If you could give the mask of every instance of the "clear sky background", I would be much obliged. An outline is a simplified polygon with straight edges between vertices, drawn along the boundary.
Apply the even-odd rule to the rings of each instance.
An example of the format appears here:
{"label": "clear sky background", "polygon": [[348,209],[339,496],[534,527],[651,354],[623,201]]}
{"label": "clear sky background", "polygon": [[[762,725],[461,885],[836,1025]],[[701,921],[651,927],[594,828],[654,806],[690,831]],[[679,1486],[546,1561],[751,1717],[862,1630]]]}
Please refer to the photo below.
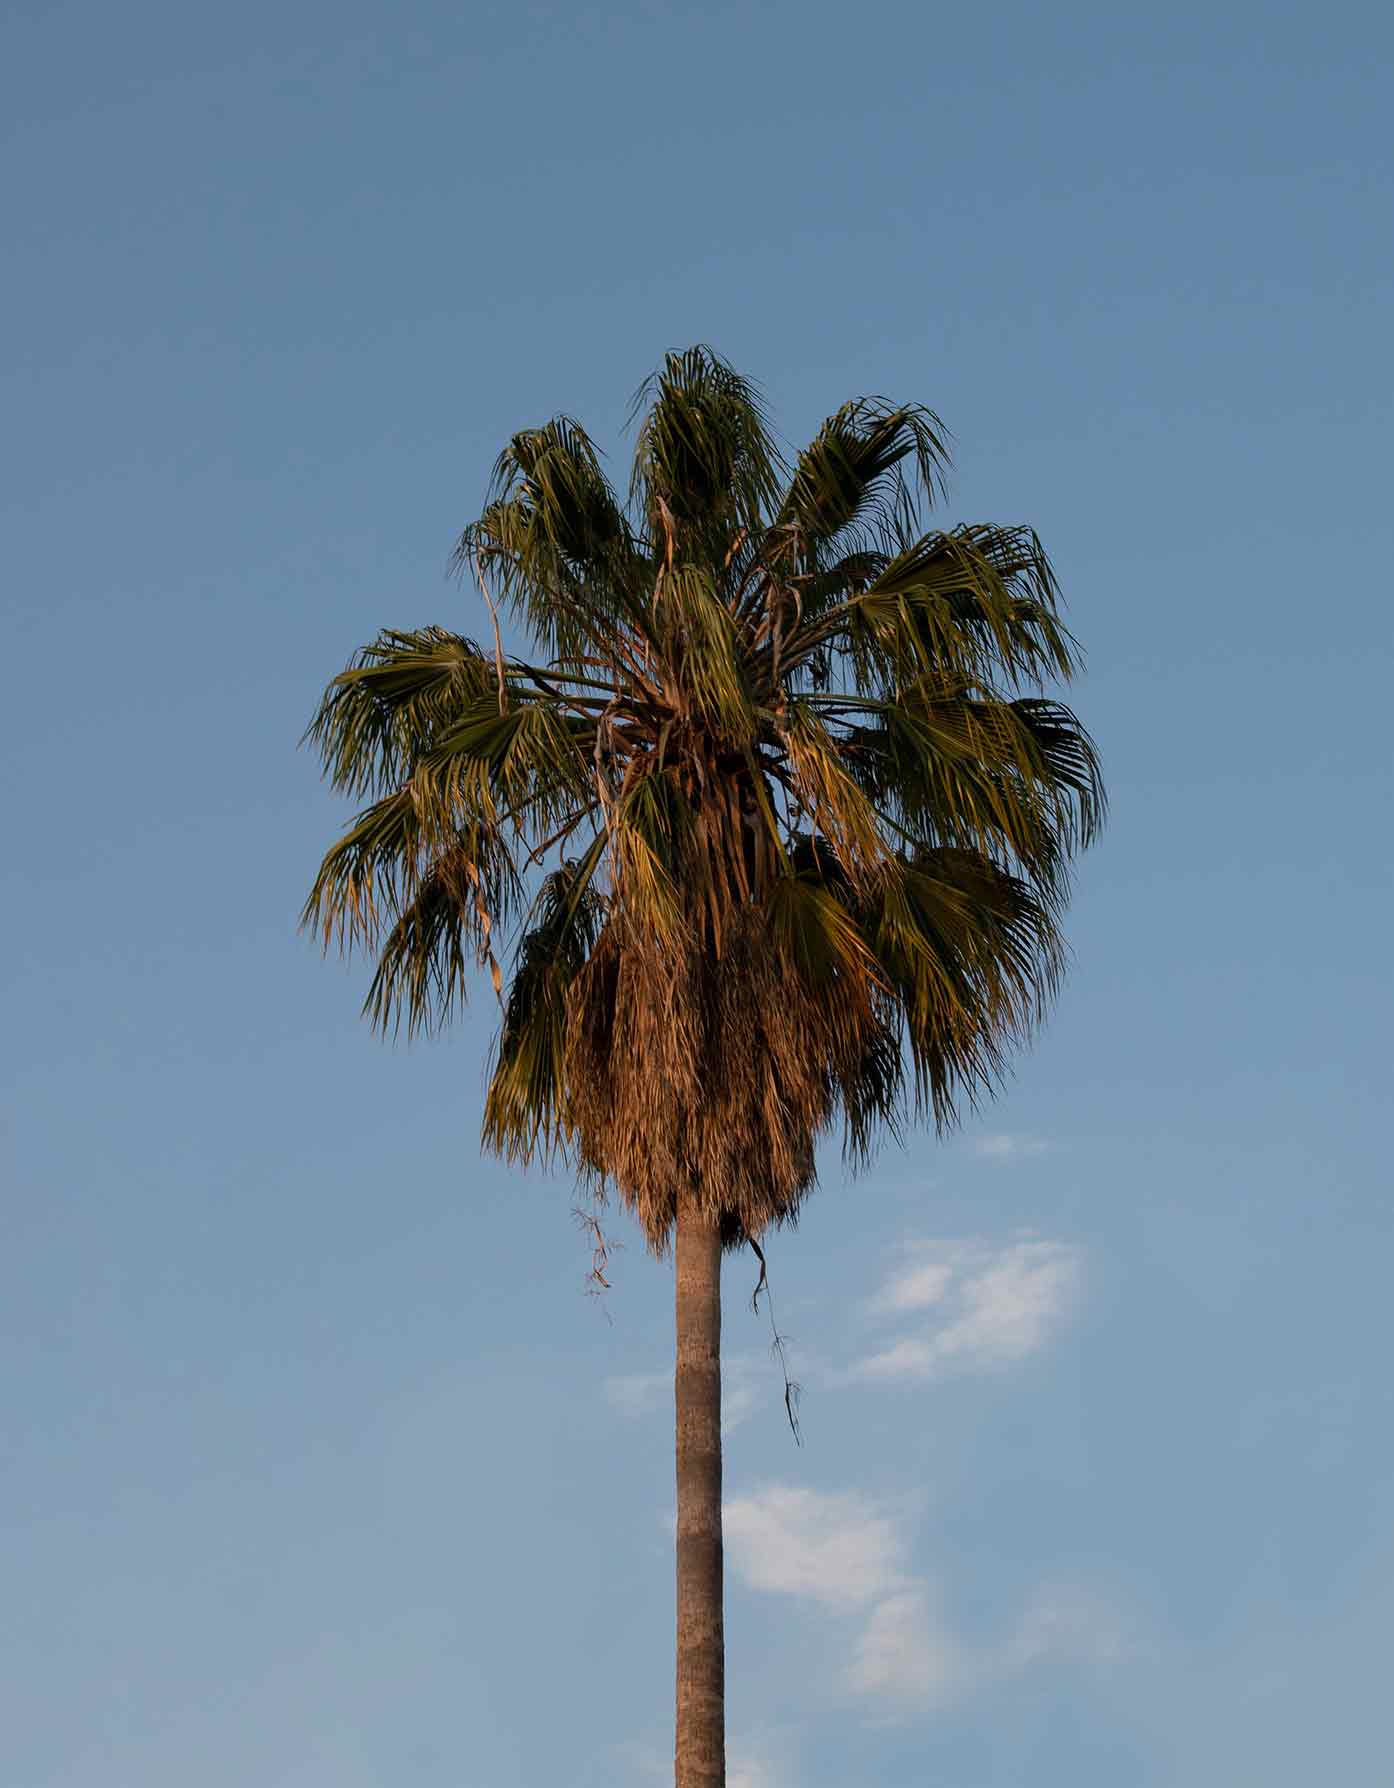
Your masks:
{"label": "clear sky background", "polygon": [[295,744],[323,684],[381,624],[485,624],[443,568],[505,437],[559,409],[579,415],[622,466],[628,398],[665,349],[707,340],[757,378],[793,441],[849,395],[873,391],[932,403],[958,438],[952,517],[1034,523],[1054,556],[1090,667],[1076,700],[1106,755],[1114,818],[1083,870],[1069,925],[1077,961],[1053,1022],[1002,1100],[944,1145],[922,1136],[849,1184],[834,1153],[802,1227],[771,1249],[776,1308],[805,1391],[803,1449],[787,1435],[748,1260],[727,1267],[731,1788],[1301,1788],[1385,1771],[1394,1562],[1389,1159],[1391,181],[1388,10],[1354,5],[526,4],[10,4],[3,61],[4,1007],[0,1782],[22,1788],[654,1788],[671,1769],[670,1276],[623,1221],[606,1308],[589,1301],[568,1184],[482,1162],[476,1143],[490,995],[441,1043],[389,1048],[357,1021],[365,972],[322,961],[294,923],[319,853],[344,815]]}

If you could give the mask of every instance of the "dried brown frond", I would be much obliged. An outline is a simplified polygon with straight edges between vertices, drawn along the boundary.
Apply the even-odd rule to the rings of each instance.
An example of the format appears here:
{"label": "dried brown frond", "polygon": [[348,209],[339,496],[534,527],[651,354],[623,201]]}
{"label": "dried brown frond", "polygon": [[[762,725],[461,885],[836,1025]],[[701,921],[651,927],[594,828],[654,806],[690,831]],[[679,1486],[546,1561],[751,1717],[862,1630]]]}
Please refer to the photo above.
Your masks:
{"label": "dried brown frond", "polygon": [[617,923],[608,928],[572,989],[566,1074],[569,1121],[580,1157],[634,1212],[655,1250],[666,1247],[679,1199],[689,1199],[719,1221],[730,1239],[761,1235],[771,1224],[792,1219],[815,1180],[815,1145],[837,1120],[844,1087],[863,1078],[869,1057],[898,1053],[888,1001],[867,955],[863,974],[823,980],[804,972],[780,947],[766,911],[748,903],[732,912],[720,958],[697,947],[669,950]]}

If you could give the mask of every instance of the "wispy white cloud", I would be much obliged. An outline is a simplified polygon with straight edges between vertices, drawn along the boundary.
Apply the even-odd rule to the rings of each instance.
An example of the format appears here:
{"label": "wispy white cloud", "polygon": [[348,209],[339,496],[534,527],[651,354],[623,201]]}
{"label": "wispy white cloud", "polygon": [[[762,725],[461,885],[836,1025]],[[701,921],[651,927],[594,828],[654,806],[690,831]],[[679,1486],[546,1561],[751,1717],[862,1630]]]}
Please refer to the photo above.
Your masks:
{"label": "wispy white cloud", "polygon": [[867,1308],[873,1316],[907,1316],[928,1310],[931,1320],[862,1358],[841,1376],[845,1380],[914,1381],[951,1373],[992,1371],[1021,1362],[1045,1344],[1075,1305],[1082,1280],[1082,1254],[1076,1247],[1057,1241],[1022,1238],[1002,1246],[978,1242],[929,1242],[910,1245],[908,1262],[893,1272]]}
{"label": "wispy white cloud", "polygon": [[858,1640],[848,1675],[849,1686],[858,1694],[901,1708],[943,1705],[965,1687],[964,1653],[941,1619],[936,1599],[926,1583],[913,1581],[878,1602]]}
{"label": "wispy white cloud", "polygon": [[723,1510],[728,1557],[734,1570],[751,1588],[804,1598],[837,1617],[856,1617],[860,1628],[843,1674],[847,1690],[885,1705],[920,1704],[943,1697],[955,1675],[954,1647],[935,1616],[928,1584],[910,1571],[903,1513],[856,1492],[835,1494],[781,1485],[768,1485],[753,1494],[731,1500]]}
{"label": "wispy white cloud", "polygon": [[[1063,1242],[1022,1235],[1002,1244],[978,1239],[906,1242],[901,1261],[862,1308],[875,1321],[909,1319],[907,1327],[847,1366],[812,1363],[819,1381],[831,1388],[856,1382],[914,1382],[954,1374],[989,1372],[1018,1364],[1045,1346],[1076,1306],[1083,1279],[1083,1250]],[[764,1355],[734,1354],[723,1360],[723,1431],[729,1433],[761,1409],[781,1401],[784,1383],[776,1365]],[[613,1408],[629,1418],[648,1417],[671,1409],[672,1368],[616,1375],[603,1380],[603,1393]]]}
{"label": "wispy white cloud", "polygon": [[1049,1153],[1053,1145],[1044,1139],[996,1132],[973,1139],[968,1145],[972,1153],[983,1159],[1001,1164],[1007,1164]]}
{"label": "wispy white cloud", "polygon": [[934,1376],[938,1365],[938,1358],[932,1338],[904,1337],[888,1346],[862,1358],[834,1377],[834,1386],[860,1381],[922,1380]]}
{"label": "wispy white cloud", "polygon": [[988,1256],[963,1276],[959,1314],[935,1336],[935,1351],[941,1362],[958,1361],[972,1367],[988,1367],[1015,1363],[1038,1349],[1075,1302],[1081,1275],[1079,1250],[1056,1241],[1017,1242],[995,1256]]}
{"label": "wispy white cloud", "polygon": [[832,1495],[805,1488],[773,1485],[725,1504],[724,1525],[727,1554],[736,1570],[752,1588],[806,1597],[840,1612],[862,1608],[900,1583],[903,1577],[903,1539],[890,1515],[860,1494]]}
{"label": "wispy white cloud", "polygon": [[917,1247],[911,1263],[892,1275],[872,1301],[870,1307],[874,1314],[897,1315],[934,1307],[945,1300],[966,1257],[972,1251],[956,1244],[930,1243]]}
{"label": "wispy white cloud", "polygon": [[962,1699],[1048,1660],[1108,1664],[1128,1651],[1123,1625],[1106,1602],[1073,1584],[1048,1585],[1035,1593],[1006,1637],[994,1643],[970,1645],[958,1637],[945,1617],[934,1578],[911,1567],[907,1507],[875,1501],[857,1492],[833,1494],[773,1483],[728,1503],[725,1509],[726,1552],[734,1573],[753,1589],[803,1598],[843,1625],[847,1646],[841,1673],[843,1689],[889,1717],[902,1717]]}

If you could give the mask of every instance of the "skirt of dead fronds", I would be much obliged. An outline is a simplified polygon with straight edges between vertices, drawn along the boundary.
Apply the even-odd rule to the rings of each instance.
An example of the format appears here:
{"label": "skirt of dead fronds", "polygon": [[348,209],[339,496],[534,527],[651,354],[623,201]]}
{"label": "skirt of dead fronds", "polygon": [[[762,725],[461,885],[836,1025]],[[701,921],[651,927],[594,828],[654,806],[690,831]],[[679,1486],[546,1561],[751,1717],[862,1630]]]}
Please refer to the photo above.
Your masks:
{"label": "skirt of dead fronds", "polygon": [[894,1013],[870,980],[848,975],[839,986],[811,985],[775,947],[760,909],[749,906],[728,932],[720,959],[697,948],[661,947],[612,919],[572,988],[568,1013],[567,1124],[586,1170],[633,1209],[655,1251],[667,1249],[680,1199],[719,1222],[728,1246],[792,1219],[815,1180],[815,1145],[840,1114],[854,1149],[873,1114],[884,1115],[900,1071]]}

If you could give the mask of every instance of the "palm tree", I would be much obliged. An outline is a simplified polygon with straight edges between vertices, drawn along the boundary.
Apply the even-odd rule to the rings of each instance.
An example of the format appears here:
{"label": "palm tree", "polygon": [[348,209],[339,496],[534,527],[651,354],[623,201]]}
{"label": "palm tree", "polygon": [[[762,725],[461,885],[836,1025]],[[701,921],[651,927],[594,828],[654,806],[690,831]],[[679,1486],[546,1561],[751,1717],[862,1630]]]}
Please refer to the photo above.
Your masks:
{"label": "palm tree", "polygon": [[[565,416],[516,434],[499,457],[486,509],[462,534],[454,562],[476,577],[492,622],[485,646],[442,628],[382,632],[329,687],[309,730],[333,787],[369,803],[322,861],[304,916],[325,938],[376,956],[365,1011],[381,1029],[436,1027],[450,1016],[477,966],[487,966],[503,1006],[484,1112],[484,1144],[513,1162],[558,1156],[632,1210],[654,1252],[675,1254],[677,1521],[677,1788],[717,1788],[725,1782],[720,1419],[721,1254],[793,1218],[816,1181],[815,1145],[838,1122],[852,1161],[920,1114],[943,1126],[998,1083],[1010,1051],[1037,1023],[1063,964],[1058,924],[1071,857],[1098,829],[1104,802],[1093,744],[1071,711],[1042,692],[1076,667],[1048,559],[1032,530],[979,524],[924,531],[921,510],[943,491],[945,429],[929,409],[872,398],[845,403],[792,462],[780,456],[756,392],[725,361],[701,347],[669,357],[636,399],[637,439],[628,499],[616,495],[583,428]],[[528,660],[504,651],[500,608],[531,638]],[[497,954],[501,928],[517,921],[517,945],[506,992]]]}

